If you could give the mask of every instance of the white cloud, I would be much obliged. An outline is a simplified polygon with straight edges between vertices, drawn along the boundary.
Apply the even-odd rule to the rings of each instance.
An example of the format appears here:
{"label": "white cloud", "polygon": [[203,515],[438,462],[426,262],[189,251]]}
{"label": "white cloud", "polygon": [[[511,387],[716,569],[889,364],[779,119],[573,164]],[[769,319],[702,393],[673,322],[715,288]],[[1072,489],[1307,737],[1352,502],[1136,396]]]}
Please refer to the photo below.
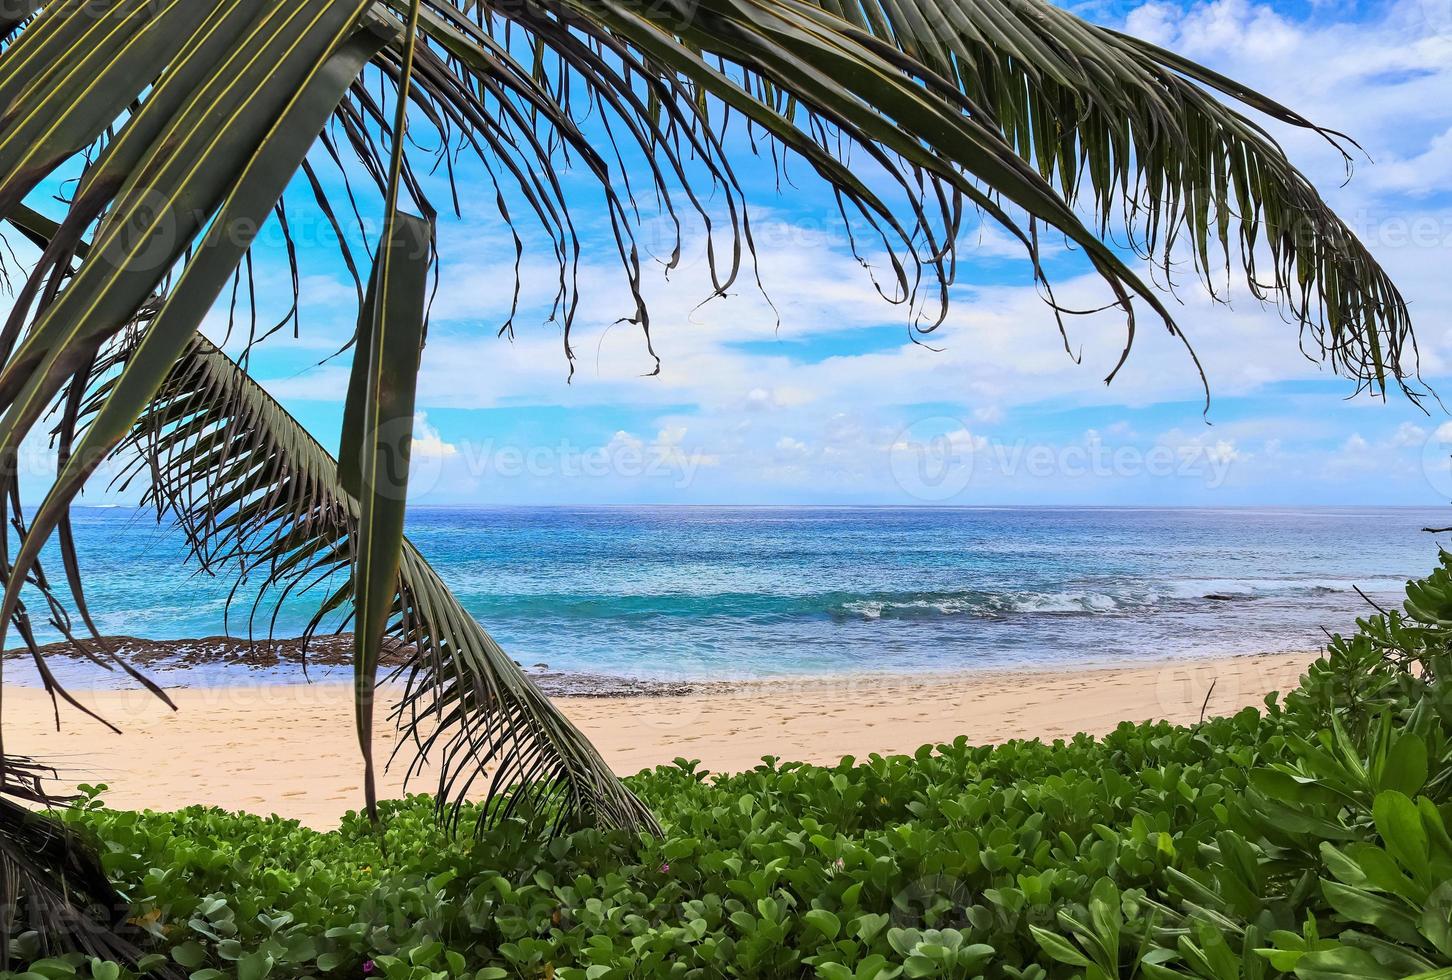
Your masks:
{"label": "white cloud", "polygon": [[642,440],[628,432],[622,430],[616,432],[606,444],[604,448],[613,456],[623,452],[644,452],[644,444]]}
{"label": "white cloud", "polygon": [[1411,422],[1404,422],[1396,429],[1392,439],[1392,444],[1397,447],[1420,447],[1427,441],[1427,432],[1423,427]]}
{"label": "white cloud", "polygon": [[[573,336],[578,362],[568,385],[559,324],[538,325],[556,283],[556,269],[533,254],[525,261],[522,313],[513,343],[493,337],[510,299],[499,256],[513,253],[497,234],[468,225],[446,227],[445,264],[419,391],[421,409],[563,408],[565,418],[592,418],[598,410],[629,410],[635,432],[619,431],[610,446],[717,464],[714,487],[779,480],[783,486],[845,486],[869,495],[894,493],[886,462],[897,435],[921,417],[946,414],[960,419],[963,445],[1014,439],[1061,413],[1085,413],[1062,428],[1076,434],[1093,425],[1104,444],[1188,447],[1269,488],[1321,473],[1349,453],[1369,454],[1387,467],[1416,455],[1434,421],[1410,421],[1405,405],[1349,407],[1322,393],[1305,402],[1283,391],[1330,375],[1302,355],[1296,329],[1239,290],[1230,309],[1212,303],[1188,282],[1172,310],[1203,362],[1215,399],[1204,427],[1199,377],[1182,347],[1142,311],[1134,351],[1111,387],[1101,384],[1124,345],[1124,319],[1111,312],[1067,319],[1071,345],[1082,364],[1065,354],[1057,329],[1009,237],[991,228],[973,230],[949,320],[930,338],[937,351],[909,342],[906,311],[884,304],[835,231],[792,224],[768,196],[753,199],[761,275],[770,303],[743,277],[730,296],[697,306],[709,291],[700,240],[686,241],[684,262],[671,278],[646,277],[660,376],[637,329],[616,322],[631,300],[613,264],[587,259],[579,277],[584,303]],[[1341,187],[1341,160],[1319,137],[1271,123],[1270,129],[1392,272],[1414,309],[1425,373],[1434,378],[1452,368],[1452,279],[1444,272],[1452,240],[1452,210],[1425,191],[1452,185],[1452,34],[1428,27],[1439,0],[1401,0],[1378,9],[1369,21],[1339,21],[1333,8],[1304,21],[1252,0],[1215,0],[1210,3],[1141,5],[1125,18],[1128,29],[1244,80],[1318,121],[1357,137],[1375,163],[1359,158],[1355,179]],[[346,366],[335,365],[276,380],[275,389],[287,399],[338,401],[346,383]],[[1066,306],[1097,307],[1107,295],[1095,276],[1069,273],[1055,280],[1056,296]],[[1156,416],[1138,425],[1114,418],[1154,406]],[[1344,439],[1346,413],[1358,412],[1356,446]],[[1240,397],[1254,408],[1226,415],[1223,405]],[[990,261],[998,285],[974,277]],[[1041,438],[1065,446],[1079,436]]]}
{"label": "white cloud", "polygon": [[445,459],[458,455],[458,446],[443,440],[438,430],[427,422],[427,413],[420,412],[415,414],[411,450],[412,456],[434,459]]}

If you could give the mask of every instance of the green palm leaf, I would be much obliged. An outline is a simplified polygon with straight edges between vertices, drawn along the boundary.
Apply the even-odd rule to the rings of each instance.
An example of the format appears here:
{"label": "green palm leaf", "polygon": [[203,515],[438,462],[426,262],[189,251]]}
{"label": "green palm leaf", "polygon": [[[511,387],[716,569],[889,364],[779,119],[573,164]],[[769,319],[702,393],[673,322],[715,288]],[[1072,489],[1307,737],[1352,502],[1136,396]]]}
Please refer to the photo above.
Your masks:
{"label": "green palm leaf", "polygon": [[[4,795],[0,797],[0,970],[11,970],[12,939],[41,925],[37,935],[43,956],[53,949],[74,949],[102,959],[134,961],[142,954],[123,934],[126,903],[109,878],[91,842],[79,836],[63,822],[34,809],[57,801],[45,784],[56,777],[56,772],[27,758],[7,755],[3,757]],[[162,975],[176,978],[175,971],[163,967]]]}
{"label": "green palm leaf", "polygon": [[[159,514],[176,517],[204,571],[234,575],[240,583],[257,574],[282,594],[331,584],[307,634],[351,601],[360,516],[361,427],[343,440],[351,459],[337,463],[322,446],[228,356],[195,332],[183,337],[182,350],[157,359],[157,339],[174,334],[152,325],[121,340],[92,370],[99,380],[75,413],[84,433],[59,482],[83,482],[105,458],[129,460],[122,482],[141,477]],[[557,710],[458,601],[413,545],[404,539],[396,577],[390,576],[381,629],[389,641],[409,650],[409,661],[395,673],[405,684],[393,717],[418,753],[411,766],[435,762],[439,803],[462,803],[479,776],[489,773],[488,795],[502,800],[484,819],[518,816],[560,822],[584,817],[608,826],[653,829],[655,820],[620,783],[584,737]],[[53,492],[35,516],[22,548],[35,548],[45,521],[62,512],[69,495]],[[39,242],[49,241],[57,226],[26,208],[11,220]],[[426,243],[415,230],[404,253],[417,259]],[[371,686],[360,702],[371,706],[372,669],[359,673]],[[156,315],[161,320],[174,308],[175,293]],[[171,364],[164,378],[154,379],[157,364]],[[417,348],[417,335],[400,349]]]}
{"label": "green palm leaf", "polygon": [[355,608],[355,695],[359,739],[364,762],[364,787],[367,813],[377,820],[376,793],[372,744],[375,679],[385,633],[398,589],[419,356],[423,341],[431,226],[420,217],[397,213],[383,241],[360,324],[339,455],[339,480],[360,506],[354,559],[352,591]]}
{"label": "green palm leaf", "polygon": [[[203,569],[273,582],[279,595],[306,589],[328,589],[308,635],[350,602],[360,503],[346,488],[339,465],[303,427],[221,350],[197,335],[117,452],[133,467],[121,477],[148,480],[147,499],[181,524]],[[441,802],[462,800],[479,776],[488,773],[489,795],[504,798],[488,819],[519,815],[562,821],[582,816],[610,826],[654,828],[652,817],[618,781],[592,747],[461,605],[413,545],[404,539],[395,590],[387,610],[385,636],[408,652],[408,661],[396,672],[404,687],[394,715],[406,735],[398,744],[417,748],[416,765],[433,761],[438,771],[436,788]],[[86,409],[106,403],[108,384],[92,394]],[[129,355],[123,348],[105,368],[124,367]]]}
{"label": "green palm leaf", "polygon": [[355,607],[354,660],[355,717],[364,767],[365,806],[369,819],[378,822],[372,737],[377,668],[394,596],[398,593],[412,431],[420,352],[424,341],[428,269],[433,235],[432,223],[398,210],[409,92],[417,46],[420,0],[412,0],[407,17],[399,89],[392,127],[393,142],[385,204],[385,220],[367,302],[362,311],[340,447],[340,475],[360,504],[360,517],[355,532],[352,592]]}

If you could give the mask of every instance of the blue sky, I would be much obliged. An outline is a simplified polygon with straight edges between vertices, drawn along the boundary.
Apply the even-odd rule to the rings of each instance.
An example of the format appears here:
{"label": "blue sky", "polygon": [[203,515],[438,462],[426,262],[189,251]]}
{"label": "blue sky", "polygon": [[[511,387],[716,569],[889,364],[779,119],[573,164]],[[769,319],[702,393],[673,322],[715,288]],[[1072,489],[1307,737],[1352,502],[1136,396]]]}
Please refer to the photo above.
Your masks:
{"label": "blue sky", "polygon": [[[568,381],[558,324],[544,322],[556,272],[542,243],[527,234],[523,303],[513,342],[495,337],[512,291],[513,249],[481,170],[461,169],[463,219],[444,218],[441,277],[419,391],[414,489],[421,504],[647,503],[1444,504],[1452,501],[1452,418],[1432,403],[1430,416],[1403,401],[1346,400],[1352,389],[1298,353],[1296,330],[1241,291],[1230,308],[1214,306],[1189,282],[1179,292],[1178,316],[1207,369],[1213,400],[1207,417],[1195,368],[1176,340],[1146,328],[1112,387],[1101,382],[1121,348],[1121,320],[1110,315],[1071,322],[1072,360],[1020,260],[1001,234],[989,228],[965,246],[951,314],[929,348],[909,342],[905,310],[882,302],[846,247],[831,201],[804,173],[780,195],[766,163],[738,156],[757,234],[760,276],[781,321],[747,276],[731,296],[707,304],[700,234],[688,232],[685,263],[668,278],[648,270],[659,376],[636,329],[614,323],[631,308],[604,238],[604,211],[580,194],[585,255],[575,377]],[[1287,149],[1392,272],[1412,305],[1426,379],[1439,392],[1452,392],[1452,338],[1446,313],[1452,291],[1452,1],[1265,4],[1222,0],[1211,3],[1088,3],[1074,8],[1089,18],[1140,34],[1251,83],[1324,125],[1353,134],[1369,153],[1343,187],[1341,160],[1314,136],[1277,129]],[[327,443],[335,443],[347,363],[318,364],[351,333],[354,289],[325,244],[303,235],[301,336],[274,336],[253,359],[256,374]],[[1070,254],[1055,254],[1050,266],[1061,299],[1092,301],[1104,292]],[[257,256],[264,320],[287,277],[275,230]],[[647,244],[661,227],[646,221]],[[207,329],[220,336],[222,314]]]}

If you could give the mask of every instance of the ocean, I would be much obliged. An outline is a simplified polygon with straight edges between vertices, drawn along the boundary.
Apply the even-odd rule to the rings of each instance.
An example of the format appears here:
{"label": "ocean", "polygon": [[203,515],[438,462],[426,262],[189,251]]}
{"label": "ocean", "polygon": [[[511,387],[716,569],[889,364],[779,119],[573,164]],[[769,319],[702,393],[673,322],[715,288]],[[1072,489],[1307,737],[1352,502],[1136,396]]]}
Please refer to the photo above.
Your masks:
{"label": "ocean", "polygon": [[[1425,573],[1436,560],[1437,541],[1421,527],[1452,522],[1449,510],[1328,508],[1320,509],[626,507],[511,509],[418,508],[409,513],[407,532],[467,607],[524,666],[647,679],[739,679],[877,672],[895,673],[1037,667],[1309,649],[1324,643],[1326,631],[1349,631],[1371,609],[1355,588],[1380,603],[1397,603],[1406,579]],[[74,520],[93,612],[102,632],[168,639],[246,632],[250,593],[244,591],[226,620],[229,581],[195,575],[177,531],[156,525],[152,514],[121,508],[80,508]],[[277,635],[295,635],[312,611],[307,598],[289,602],[277,620]]]}

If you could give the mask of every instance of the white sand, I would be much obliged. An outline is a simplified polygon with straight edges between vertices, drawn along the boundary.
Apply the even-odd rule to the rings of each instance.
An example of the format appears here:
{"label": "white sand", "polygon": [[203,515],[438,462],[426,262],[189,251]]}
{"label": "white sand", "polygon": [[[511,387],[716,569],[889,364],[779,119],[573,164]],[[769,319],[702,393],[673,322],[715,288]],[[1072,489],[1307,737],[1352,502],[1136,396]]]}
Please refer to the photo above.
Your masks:
{"label": "white sand", "polygon": [[[563,710],[589,735],[615,770],[625,775],[681,756],[699,760],[713,771],[751,768],[762,755],[829,764],[844,755],[905,752],[965,734],[975,744],[1021,737],[1054,738],[1109,731],[1121,720],[1165,719],[1186,724],[1197,720],[1213,683],[1207,715],[1226,714],[1292,687],[1316,654],[1310,652],[1113,668],[917,677],[873,677],[750,684],[725,692],[671,697],[559,698]],[[6,752],[30,754],[61,768],[67,782],[108,782],[106,799],[113,807],[170,809],[198,802],[293,817],[323,829],[358,805],[360,767],[347,683],[324,682],[181,689],[172,693],[180,709],[174,713],[140,691],[79,691],[77,697],[124,730],[118,736],[62,704],[60,733],[48,699],[40,690],[8,687],[3,702]],[[402,763],[380,783],[383,796],[401,793]],[[378,752],[390,751],[397,737],[380,721]],[[431,787],[427,773],[409,788],[423,793]]]}

